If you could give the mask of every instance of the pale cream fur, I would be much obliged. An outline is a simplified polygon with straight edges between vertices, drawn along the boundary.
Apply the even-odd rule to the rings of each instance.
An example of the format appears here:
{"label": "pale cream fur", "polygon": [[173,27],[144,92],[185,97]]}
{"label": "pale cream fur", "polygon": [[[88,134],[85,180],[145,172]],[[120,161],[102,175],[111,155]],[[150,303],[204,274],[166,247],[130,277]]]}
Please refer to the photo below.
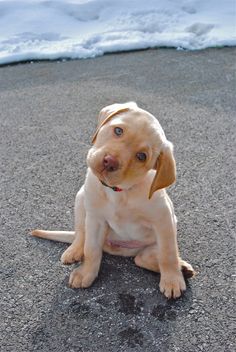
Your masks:
{"label": "pale cream fur", "polygon": [[[69,285],[74,288],[89,287],[97,276],[99,271],[103,251],[116,255],[131,256],[135,257],[135,265],[161,273],[160,289],[167,298],[178,298],[186,288],[183,272],[190,278],[194,273],[191,265],[181,259],[178,252],[176,222],[173,205],[165,189],[175,181],[175,163],[172,144],[167,140],[163,130],[155,117],[146,111],[139,108],[134,102],[123,104],[114,104],[104,108],[99,114],[97,130],[93,138],[93,147],[89,150],[87,159],[88,169],[85,182],[76,197],[75,206],[75,232],[33,230],[32,235],[59,241],[72,243],[61,257],[62,264],[70,264],[77,261],[82,261],[81,265],[70,274]],[[111,172],[104,169],[103,160],[106,155],[112,155],[118,162],[119,166],[117,170]],[[130,248],[114,245],[117,241],[121,243],[141,243],[139,247]],[[123,190],[120,192],[116,192],[102,184],[101,180],[111,187],[117,186]],[[146,161],[138,160],[136,154],[144,151],[146,155]],[[120,137],[114,134],[115,127],[122,128],[123,133]]]}

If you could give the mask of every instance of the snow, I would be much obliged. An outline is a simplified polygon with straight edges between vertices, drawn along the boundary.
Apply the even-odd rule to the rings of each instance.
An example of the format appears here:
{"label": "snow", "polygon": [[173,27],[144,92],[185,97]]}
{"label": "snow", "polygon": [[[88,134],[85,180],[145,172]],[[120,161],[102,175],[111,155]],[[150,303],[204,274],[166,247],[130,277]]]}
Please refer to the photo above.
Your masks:
{"label": "snow", "polygon": [[174,47],[180,49],[197,50],[209,47],[228,46],[236,45],[236,0],[115,0],[14,0],[0,0],[0,64],[29,60],[74,58],[86,58],[99,56],[105,53],[159,47]]}

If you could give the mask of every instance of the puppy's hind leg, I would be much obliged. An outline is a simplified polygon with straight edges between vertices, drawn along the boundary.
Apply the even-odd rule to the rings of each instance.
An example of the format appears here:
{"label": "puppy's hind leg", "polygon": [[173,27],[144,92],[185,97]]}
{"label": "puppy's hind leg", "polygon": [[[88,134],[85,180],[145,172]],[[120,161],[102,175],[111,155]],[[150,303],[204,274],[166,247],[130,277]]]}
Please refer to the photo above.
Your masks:
{"label": "puppy's hind leg", "polygon": [[[145,248],[138,253],[135,258],[135,264],[140,267],[144,268],[148,270],[160,273],[160,270],[158,260],[158,252],[157,245],[152,245]],[[181,259],[180,258],[180,263],[182,272],[185,278],[190,278],[194,276],[195,272],[191,265],[187,262]]]}
{"label": "puppy's hind leg", "polygon": [[157,255],[157,245],[152,245],[147,247],[146,247],[139,252],[136,256],[134,260],[136,265],[140,267],[144,268],[148,270],[156,272],[160,272]]}
{"label": "puppy's hind leg", "polygon": [[72,243],[61,256],[61,262],[64,264],[71,264],[75,262],[81,261],[84,255],[85,230],[85,218],[86,214],[84,204],[84,193],[83,188],[77,193],[75,201],[75,234],[74,239]]}

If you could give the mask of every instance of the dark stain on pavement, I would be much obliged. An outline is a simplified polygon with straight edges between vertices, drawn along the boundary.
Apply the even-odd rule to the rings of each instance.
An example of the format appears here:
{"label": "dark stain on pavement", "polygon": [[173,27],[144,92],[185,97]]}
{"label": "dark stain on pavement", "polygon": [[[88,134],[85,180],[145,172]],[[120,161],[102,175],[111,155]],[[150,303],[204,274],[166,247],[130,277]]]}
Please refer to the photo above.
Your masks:
{"label": "dark stain on pavement", "polygon": [[87,317],[87,316],[91,311],[90,307],[88,305],[81,303],[77,301],[70,302],[69,309],[72,313],[79,314],[80,318]]}
{"label": "dark stain on pavement", "polygon": [[144,305],[142,301],[137,301],[137,300],[133,295],[124,293],[122,293],[118,295],[120,307],[119,312],[121,312],[127,315],[131,314],[136,315],[140,313],[143,306]]}
{"label": "dark stain on pavement", "polygon": [[129,347],[134,348],[137,346],[143,347],[143,333],[138,329],[129,327],[129,328],[123,330],[119,332],[119,336],[122,344],[127,344]]}
{"label": "dark stain on pavement", "polygon": [[163,305],[162,304],[154,306],[153,311],[152,309],[151,315],[156,318],[160,321],[166,321],[164,320],[171,321],[176,320],[177,315],[176,313],[170,305]]}

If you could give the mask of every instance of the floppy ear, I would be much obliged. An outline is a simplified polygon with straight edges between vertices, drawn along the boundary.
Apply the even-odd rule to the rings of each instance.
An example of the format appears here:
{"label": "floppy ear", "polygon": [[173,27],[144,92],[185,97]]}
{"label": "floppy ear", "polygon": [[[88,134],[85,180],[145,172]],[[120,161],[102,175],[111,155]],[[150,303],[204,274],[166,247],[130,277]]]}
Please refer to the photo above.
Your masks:
{"label": "floppy ear", "polygon": [[116,114],[129,111],[131,109],[137,107],[136,103],[132,102],[128,102],[130,103],[118,104],[113,104],[106,107],[101,110],[98,117],[98,126],[96,131],[94,135],[93,136],[92,141],[93,145],[95,141],[100,128],[113,118]]}
{"label": "floppy ear", "polygon": [[154,192],[160,189],[165,188],[169,186],[175,182],[176,178],[176,167],[175,160],[173,154],[173,147],[171,143],[167,142],[162,149],[158,157],[156,164],[156,174],[151,185],[149,193],[149,199],[151,198]]}

